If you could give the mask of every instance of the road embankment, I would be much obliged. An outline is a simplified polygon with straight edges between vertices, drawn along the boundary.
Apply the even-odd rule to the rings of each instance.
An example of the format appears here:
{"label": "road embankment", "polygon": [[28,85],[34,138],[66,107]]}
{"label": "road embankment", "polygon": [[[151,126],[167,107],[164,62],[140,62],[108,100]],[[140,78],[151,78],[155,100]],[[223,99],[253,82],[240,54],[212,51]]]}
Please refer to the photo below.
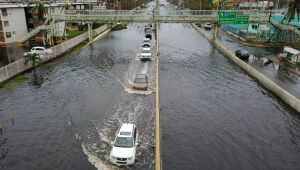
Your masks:
{"label": "road embankment", "polygon": [[194,24],[191,25],[203,36],[214,44],[216,48],[222,52],[224,54],[237,65],[253,77],[257,79],[260,83],[268,89],[270,90],[278,96],[293,108],[299,112],[300,112],[300,100],[277,84],[261,73],[237,57],[220,43],[216,40],[213,40],[213,37],[198,27]]}
{"label": "road embankment", "polygon": [[[43,63],[47,62],[58,57],[67,52],[78,45],[82,42],[89,38],[89,36],[88,31],[84,33],[79,35],[67,41],[55,46],[51,47],[52,53],[48,55],[43,55],[41,56],[42,62]],[[24,72],[30,69],[32,69],[31,62],[26,65],[24,63],[24,58],[22,58],[1,68],[0,69],[0,84],[14,77],[19,74]],[[93,35],[99,35],[91,42],[93,42],[110,32],[110,28],[113,26],[110,24],[106,24],[94,30],[93,31]]]}

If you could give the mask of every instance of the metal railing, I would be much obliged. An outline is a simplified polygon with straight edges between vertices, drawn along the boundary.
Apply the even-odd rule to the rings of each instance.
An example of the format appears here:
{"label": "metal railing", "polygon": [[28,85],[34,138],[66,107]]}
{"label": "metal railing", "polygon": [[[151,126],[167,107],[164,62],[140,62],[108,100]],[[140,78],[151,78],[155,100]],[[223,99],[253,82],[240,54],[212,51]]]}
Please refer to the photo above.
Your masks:
{"label": "metal railing", "polygon": [[[237,12],[237,15],[269,15],[270,13],[275,14],[281,14],[285,12],[284,10],[176,10],[176,12],[173,11],[175,10],[168,10],[170,11],[166,11],[166,12],[176,16],[187,15],[218,15],[219,12]],[[146,16],[153,15],[153,13],[145,13],[145,11],[141,10],[66,10],[65,13],[67,15],[77,14],[78,15],[101,15],[116,16],[114,15],[123,16],[129,16],[134,15],[132,16],[141,15]],[[165,16],[163,15],[162,15],[154,14],[160,16]]]}
{"label": "metal railing", "polygon": [[[64,53],[68,50],[74,47],[79,44],[83,41],[89,38],[88,32],[86,32],[69,40],[65,42],[50,48],[52,51],[52,53],[47,55],[40,55],[41,59],[42,59],[42,63],[46,62]],[[5,66],[0,68],[0,83],[1,83],[13,77],[22,72],[31,68],[32,68],[31,63],[28,63],[26,66],[24,63],[24,58],[22,58],[18,60]],[[94,35],[98,34],[102,32],[110,27],[109,25],[104,25],[92,31]]]}

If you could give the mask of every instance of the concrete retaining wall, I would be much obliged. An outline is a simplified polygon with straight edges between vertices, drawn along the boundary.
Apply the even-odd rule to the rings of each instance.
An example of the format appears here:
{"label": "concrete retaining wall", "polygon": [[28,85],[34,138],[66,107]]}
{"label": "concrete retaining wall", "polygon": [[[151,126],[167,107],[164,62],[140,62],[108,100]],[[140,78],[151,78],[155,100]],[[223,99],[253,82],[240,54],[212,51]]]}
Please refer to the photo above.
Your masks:
{"label": "concrete retaining wall", "polygon": [[274,82],[258,71],[237,57],[231,52],[222,45],[222,44],[215,40],[213,40],[213,37],[202,30],[194,24],[191,25],[202,35],[207,39],[213,43],[218,49],[230,59],[241,68],[255,78],[267,88],[273,92],[292,107],[299,112],[300,112],[300,100]]}
{"label": "concrete retaining wall", "polygon": [[[88,31],[84,33],[79,35],[67,41],[55,46],[50,48],[53,52],[52,54],[46,55],[41,55],[42,63],[44,63],[57,57],[68,51],[74,47],[78,45],[85,40],[89,38],[89,36]],[[1,68],[0,69],[0,83],[4,82],[21,73],[27,70],[32,68],[30,63],[29,62],[26,66],[24,63],[24,58],[22,58]],[[97,35],[110,28],[112,24],[106,24],[94,30],[93,31],[93,35]],[[109,32],[104,32],[107,33]]]}

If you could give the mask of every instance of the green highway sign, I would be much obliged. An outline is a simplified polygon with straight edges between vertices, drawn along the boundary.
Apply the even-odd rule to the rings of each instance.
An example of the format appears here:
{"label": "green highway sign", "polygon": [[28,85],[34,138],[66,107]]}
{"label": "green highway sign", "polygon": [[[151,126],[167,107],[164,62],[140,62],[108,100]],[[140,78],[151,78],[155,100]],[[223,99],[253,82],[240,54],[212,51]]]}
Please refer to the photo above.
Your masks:
{"label": "green highway sign", "polygon": [[249,16],[245,15],[240,15],[242,16],[237,16],[236,23],[237,24],[248,24]]}
{"label": "green highway sign", "polygon": [[235,24],[236,22],[236,12],[219,12],[219,24]]}

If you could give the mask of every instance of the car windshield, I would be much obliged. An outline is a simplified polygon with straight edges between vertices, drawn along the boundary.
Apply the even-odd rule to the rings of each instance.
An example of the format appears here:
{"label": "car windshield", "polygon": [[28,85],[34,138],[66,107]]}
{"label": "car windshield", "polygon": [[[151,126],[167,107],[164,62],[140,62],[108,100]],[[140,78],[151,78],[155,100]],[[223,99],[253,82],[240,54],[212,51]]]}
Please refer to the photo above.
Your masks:
{"label": "car windshield", "polygon": [[241,53],[244,55],[248,54],[248,51],[242,51]]}
{"label": "car windshield", "polygon": [[135,78],[135,83],[140,84],[145,84],[146,83],[146,79],[142,78],[137,78],[136,80]]}
{"label": "car windshield", "polygon": [[150,50],[143,50],[142,53],[151,53]]}
{"label": "car windshield", "polygon": [[131,137],[117,137],[115,142],[114,146],[119,147],[124,147],[128,148],[133,147],[133,138]]}

